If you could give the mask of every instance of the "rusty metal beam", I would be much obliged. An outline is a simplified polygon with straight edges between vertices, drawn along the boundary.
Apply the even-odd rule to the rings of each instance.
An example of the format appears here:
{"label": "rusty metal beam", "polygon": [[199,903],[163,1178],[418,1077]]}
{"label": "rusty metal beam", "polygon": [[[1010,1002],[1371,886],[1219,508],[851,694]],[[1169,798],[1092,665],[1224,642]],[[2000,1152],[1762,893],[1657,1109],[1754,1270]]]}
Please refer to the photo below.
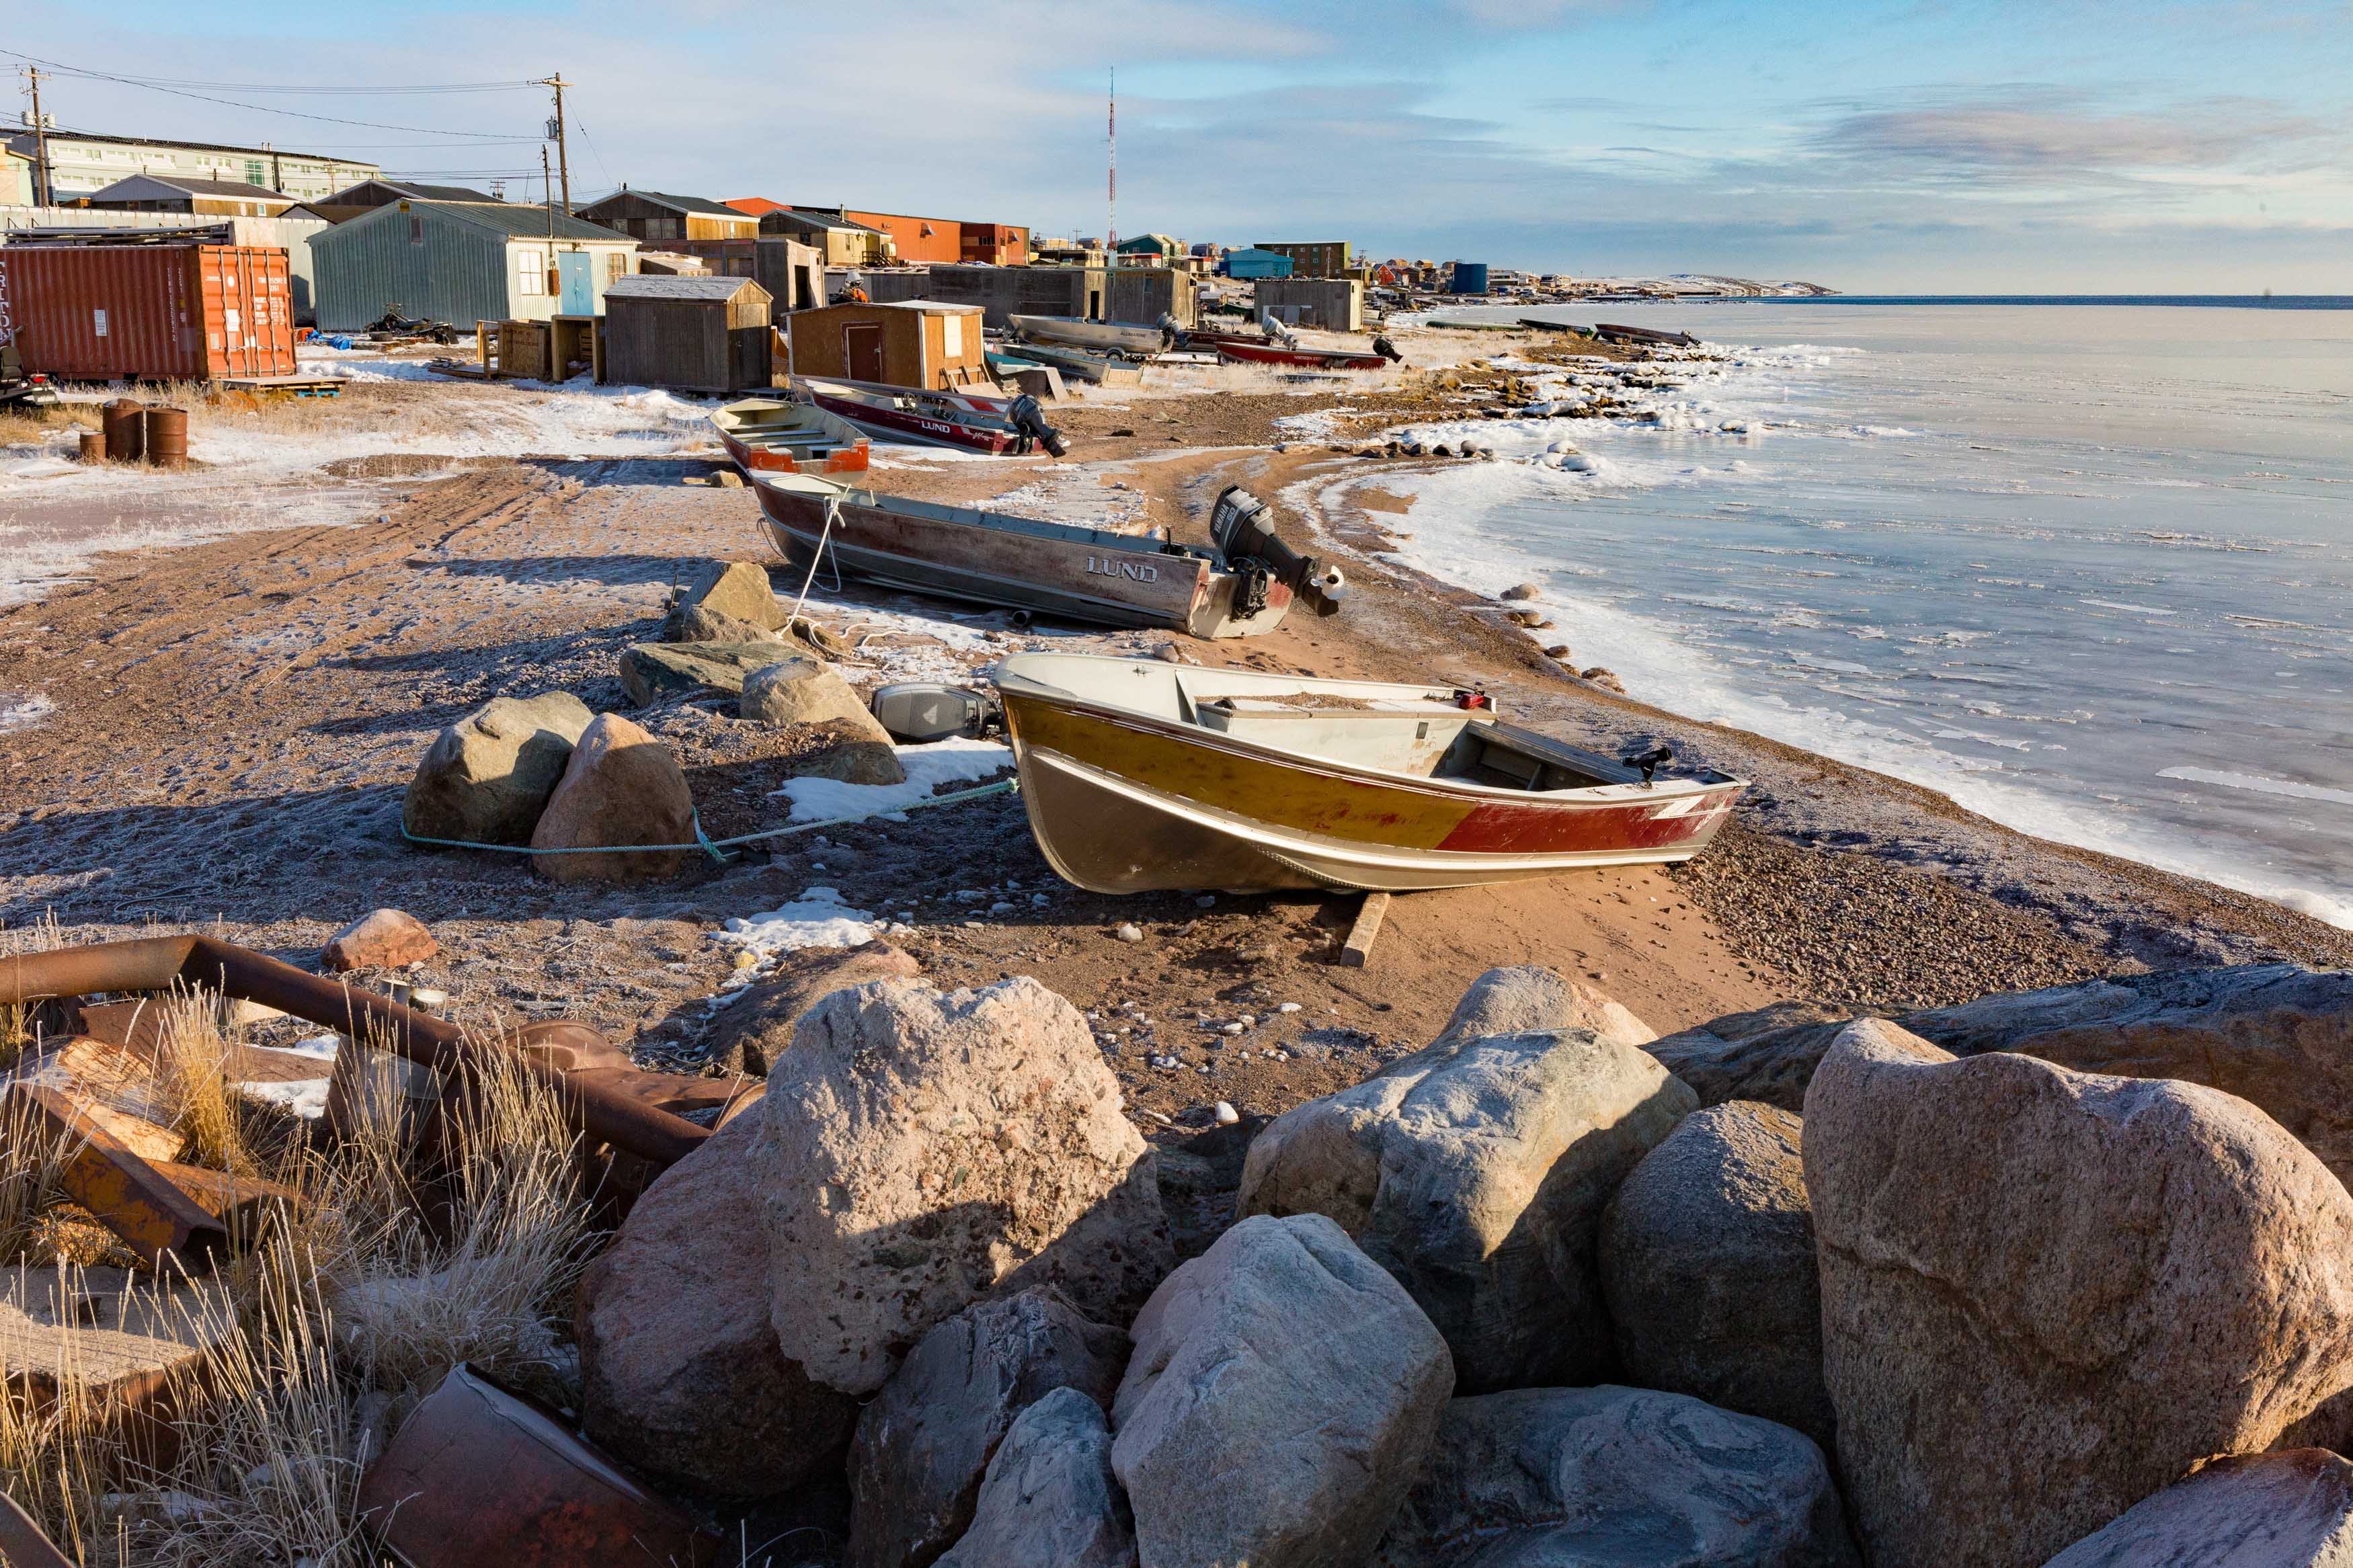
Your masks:
{"label": "rusty metal beam", "polygon": [[[0,959],[0,1005],[107,992],[167,990],[178,984],[258,1002],[442,1072],[457,1071],[463,1062],[469,1037],[456,1026],[344,983],[319,976],[252,951],[201,934],[100,943]],[[710,1135],[707,1130],[595,1079],[572,1082],[563,1070],[527,1053],[518,1053],[526,1071],[559,1092],[576,1126],[604,1142],[666,1167],[690,1152]]]}
{"label": "rusty metal beam", "polygon": [[59,1179],[65,1193],[107,1225],[152,1268],[160,1267],[167,1256],[192,1270],[227,1252],[228,1235],[219,1219],[198,1205],[167,1176],[79,1110],[61,1090],[21,1082],[8,1091],[32,1106],[46,1125],[43,1130],[70,1149]]}

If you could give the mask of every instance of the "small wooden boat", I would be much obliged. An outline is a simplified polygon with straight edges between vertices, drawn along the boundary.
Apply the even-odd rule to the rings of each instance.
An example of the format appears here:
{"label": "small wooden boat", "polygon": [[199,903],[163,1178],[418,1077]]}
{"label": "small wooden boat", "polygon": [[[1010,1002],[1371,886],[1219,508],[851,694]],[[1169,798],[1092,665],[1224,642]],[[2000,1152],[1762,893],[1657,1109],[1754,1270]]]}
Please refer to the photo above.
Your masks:
{"label": "small wooden boat", "polygon": [[1137,535],[888,496],[809,475],[752,475],[772,537],[789,560],[805,569],[819,556],[841,575],[946,598],[992,605],[1058,618],[1128,628],[1171,627],[1205,639],[1252,636],[1273,630],[1296,597],[1324,616],[1335,612],[1345,592],[1340,571],[1292,551],[1270,531],[1264,506],[1238,487],[1229,487],[1212,509],[1212,550],[1174,544],[1162,532]]}
{"label": "small wooden boat", "polygon": [[992,456],[1026,454],[1040,445],[1059,458],[1066,450],[1058,433],[1046,425],[1039,404],[1028,395],[1008,398],[962,392],[930,391],[866,383],[795,378],[796,394],[861,430],[887,441],[952,447]]}
{"label": "small wooden boat", "polygon": [[1409,890],[1545,877],[1580,868],[1685,860],[1706,846],[1747,785],[1723,773],[1654,777],[1660,753],[1626,763],[1504,723],[1482,696],[1436,686],[1316,679],[1274,673],[1080,655],[1026,653],[1008,658],[994,668],[1031,827],[1048,862],[1069,882],[1103,894],[1208,888],[1240,892],[1315,888]]}
{"label": "small wooden boat", "polygon": [[1118,353],[1147,356],[1166,347],[1169,334],[1160,326],[1046,316],[1011,315],[1007,319],[1020,339],[1050,344],[1060,344],[1103,353]]}
{"label": "small wooden boat", "polygon": [[1697,346],[1699,340],[1688,333],[1665,331],[1637,327],[1597,322],[1593,329],[1594,334],[1607,340],[1671,346]]}
{"label": "small wooden boat", "polygon": [[1360,371],[1383,369],[1393,360],[1377,352],[1315,348],[1311,346],[1288,346],[1262,340],[1255,342],[1245,341],[1221,341],[1213,345],[1219,358],[1229,362],[1271,364],[1318,369]]}
{"label": "small wooden boat", "polygon": [[726,405],[711,415],[711,424],[733,460],[747,476],[756,470],[794,473],[864,471],[869,468],[870,439],[847,421],[812,404],[775,398],[751,398]]}

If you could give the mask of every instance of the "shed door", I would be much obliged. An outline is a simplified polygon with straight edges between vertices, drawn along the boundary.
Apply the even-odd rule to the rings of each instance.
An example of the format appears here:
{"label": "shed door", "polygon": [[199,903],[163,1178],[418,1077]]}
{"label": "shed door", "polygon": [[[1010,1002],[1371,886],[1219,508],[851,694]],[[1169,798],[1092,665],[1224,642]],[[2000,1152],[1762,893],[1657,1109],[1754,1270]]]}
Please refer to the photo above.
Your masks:
{"label": "shed door", "polygon": [[879,383],[884,381],[883,326],[880,322],[848,324],[843,328],[844,359],[849,379]]}
{"label": "shed door", "polygon": [[585,316],[594,314],[594,297],[592,279],[592,256],[583,251],[559,252],[556,258],[559,276],[559,314]]}

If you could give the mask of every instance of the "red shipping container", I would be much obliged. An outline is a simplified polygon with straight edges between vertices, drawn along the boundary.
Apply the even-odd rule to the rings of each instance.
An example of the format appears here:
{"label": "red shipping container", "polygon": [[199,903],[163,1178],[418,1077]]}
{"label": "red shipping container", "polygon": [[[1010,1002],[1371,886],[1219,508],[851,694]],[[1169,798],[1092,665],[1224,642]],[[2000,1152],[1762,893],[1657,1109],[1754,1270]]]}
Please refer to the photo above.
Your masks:
{"label": "red shipping container", "polygon": [[0,245],[0,331],[13,328],[25,370],[70,380],[205,380],[293,374],[296,370],[293,317],[287,252],[283,248],[192,244],[110,245]]}

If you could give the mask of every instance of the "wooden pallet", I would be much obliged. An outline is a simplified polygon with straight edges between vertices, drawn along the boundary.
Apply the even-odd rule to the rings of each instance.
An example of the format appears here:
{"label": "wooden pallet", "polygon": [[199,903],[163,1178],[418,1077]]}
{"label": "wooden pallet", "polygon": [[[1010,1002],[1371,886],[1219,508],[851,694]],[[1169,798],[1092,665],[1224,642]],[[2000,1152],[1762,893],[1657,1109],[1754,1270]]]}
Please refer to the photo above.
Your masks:
{"label": "wooden pallet", "polygon": [[217,384],[222,390],[290,396],[334,398],[339,397],[344,383],[335,378],[287,376],[224,378]]}

